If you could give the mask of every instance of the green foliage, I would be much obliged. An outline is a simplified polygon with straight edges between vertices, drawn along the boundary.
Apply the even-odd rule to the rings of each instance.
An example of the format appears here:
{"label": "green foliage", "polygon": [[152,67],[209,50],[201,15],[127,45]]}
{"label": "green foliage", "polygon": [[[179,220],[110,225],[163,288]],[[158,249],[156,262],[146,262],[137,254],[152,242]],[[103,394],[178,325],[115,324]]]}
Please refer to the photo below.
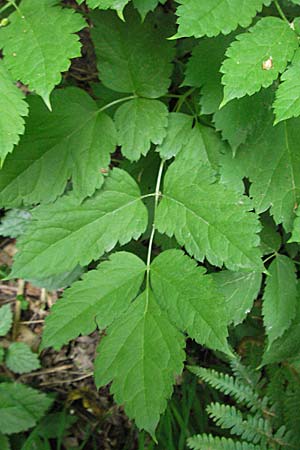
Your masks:
{"label": "green foliage", "polygon": [[[252,208],[247,199],[240,196],[235,192],[221,183],[217,183],[214,171],[207,165],[202,164],[194,165],[199,158],[198,148],[180,153],[178,158],[169,168],[165,178],[163,198],[158,208],[156,223],[159,232],[165,233],[169,236],[175,235],[179,244],[185,247],[188,252],[198,260],[202,261],[206,257],[211,264],[218,266],[226,265],[230,270],[261,270],[261,264],[258,249],[254,248],[259,244],[256,233],[260,230],[255,214],[247,212]],[[234,224],[239,223],[239,228]],[[213,203],[214,209],[210,208]]]}
{"label": "green foliage", "polygon": [[1,29],[0,42],[5,58],[4,64],[11,72],[13,78],[21,81],[39,94],[50,109],[50,94],[53,89],[60,81],[62,72],[68,70],[71,58],[80,56],[80,43],[75,33],[85,26],[85,21],[72,11],[56,7],[56,0],[50,0],[42,3],[38,0],[23,0],[15,11],[9,17],[10,25]]}
{"label": "green foliage", "polygon": [[111,11],[95,13],[92,17],[95,26],[92,32],[98,64],[100,78],[106,87],[118,92],[133,93],[139,96],[149,98],[158,98],[166,93],[170,84],[170,77],[172,70],[171,62],[174,55],[173,44],[165,39],[163,28],[156,29],[151,21],[146,19],[142,24],[137,14],[132,14],[123,22]]}
{"label": "green foliage", "polygon": [[228,316],[233,324],[236,325],[242,322],[245,318],[245,314],[249,313],[258,294],[261,286],[261,274],[256,272],[234,272],[226,270],[214,273],[213,276],[215,282],[221,293],[224,297],[226,302],[226,307]]}
{"label": "green foliage", "polygon": [[40,363],[37,355],[32,352],[26,343],[17,342],[10,345],[6,355],[6,359],[5,363],[10,370],[16,373],[24,373],[33,371],[40,368]]}
{"label": "green foliage", "polygon": [[165,314],[159,307],[151,290],[147,288],[127,310],[125,314],[121,315],[107,330],[107,336],[99,343],[98,356],[95,362],[95,378],[97,386],[102,386],[114,380],[111,388],[117,401],[124,403],[127,414],[134,418],[139,427],[145,429],[153,436],[161,413],[165,410],[166,400],[170,397],[175,375],[179,375],[183,369],[184,354],[183,349],[184,339],[180,331],[172,325]]}
{"label": "green foliage", "polygon": [[210,435],[204,435],[197,435],[189,439],[188,444],[189,448],[195,450],[211,450],[212,448],[215,450],[258,450],[262,447],[245,442],[237,442],[231,439],[227,439],[223,437],[221,438]]}
{"label": "green foliage", "polygon": [[5,336],[9,331],[11,327],[13,318],[11,307],[8,303],[7,305],[2,306],[0,309],[0,336]]}
{"label": "green foliage", "polygon": [[51,406],[52,400],[44,394],[23,384],[17,383],[0,383],[0,433],[7,434],[17,433],[32,428]]}
{"label": "green foliage", "polygon": [[[298,382],[287,375],[287,370],[277,367],[269,379],[265,378],[258,383],[257,372],[255,375],[250,367],[244,366],[237,357],[231,361],[234,376],[213,370],[192,366],[188,368],[201,379],[212,387],[231,397],[240,405],[240,409],[233,405],[214,402],[207,406],[208,415],[216,425],[223,429],[228,430],[231,435],[235,436],[235,440],[204,434],[194,436],[188,439],[188,447],[196,450],[204,448],[245,449],[272,448],[276,449],[289,448],[296,448],[294,436],[297,425],[292,418],[299,401],[297,395],[287,401],[287,394],[297,389]],[[278,407],[278,399],[283,397],[283,406],[280,414]],[[276,378],[283,382],[274,384]],[[265,395],[266,390],[270,398]],[[276,391],[273,390],[276,385]]]}
{"label": "green foliage", "polygon": [[[299,81],[299,2],[272,2],[268,0],[179,0],[92,0],[72,2],[17,0],[1,6],[0,44],[3,56],[0,68],[1,93],[0,148],[0,207],[8,209],[1,223],[0,233],[17,239],[18,250],[9,278],[20,277],[50,289],[69,286],[46,320],[42,346],[58,348],[80,335],[102,330],[95,365],[97,387],[110,383],[116,402],[123,404],[129,417],[154,437],[157,425],[183,367],[186,337],[209,349],[232,356],[232,346],[244,346],[237,340],[250,335],[253,303],[259,320],[257,335],[262,364],[286,361],[289,365],[299,354],[300,330],[298,275],[300,232]],[[218,401],[208,409],[212,419],[230,431],[221,439],[207,434],[189,441],[190,448],[263,448],[271,432],[276,444],[287,437],[282,427],[269,428],[269,418],[261,415],[266,396],[258,394],[258,376],[233,361],[234,377],[202,369],[199,376],[243,404],[241,410]],[[38,361],[28,348],[15,342],[2,354],[8,368],[18,373],[38,368]],[[0,335],[6,336],[13,320],[10,305],[0,309]],[[249,441],[240,443],[229,438],[230,432]],[[25,420],[19,429],[34,425],[36,419]],[[19,396],[26,387],[10,388]]]}
{"label": "green foliage", "polygon": [[0,159],[1,165],[2,165],[8,153],[12,152],[14,145],[18,143],[20,135],[24,133],[24,121],[23,117],[28,114],[28,107],[21,92],[17,87],[13,85],[13,81],[2,62],[0,68],[0,78],[1,82],[0,101],[1,110],[6,111],[5,115],[2,115],[0,123],[0,138],[1,142]]}
{"label": "green foliage", "polygon": [[156,145],[161,144],[166,134],[168,111],[166,107],[162,102],[156,100],[140,99],[131,100],[119,107],[115,115],[115,120],[118,133],[118,143],[122,148],[123,155],[130,160],[134,161],[139,159],[142,155],[146,155],[151,147],[151,143]]}
{"label": "green foliage", "polygon": [[62,300],[53,307],[52,313],[47,320],[47,325],[43,337],[44,345],[60,348],[64,344],[82,334],[89,334],[98,326],[103,329],[109,325],[127,309],[131,301],[138,293],[144,276],[145,266],[143,262],[133,254],[124,252],[120,252],[111,256],[110,261],[106,261],[99,265],[98,269],[85,274],[82,280],[74,284],[65,294]]}
{"label": "green foliage", "polygon": [[220,33],[227,34],[236,29],[238,25],[245,27],[249,26],[256,13],[261,10],[264,3],[270,3],[270,1],[258,0],[254,0],[251,2],[235,0],[211,0],[209,3],[205,2],[200,3],[195,0],[179,0],[180,5],[177,10],[179,27],[178,32],[178,37],[189,36],[194,36],[198,38],[204,36],[212,37],[216,36]]}
{"label": "green foliage", "polygon": [[285,22],[278,18],[272,17],[268,17],[262,19],[252,28],[246,33],[237,36],[235,41],[231,44],[226,53],[226,58],[221,69],[223,74],[222,82],[224,85],[224,98],[221,105],[224,105],[234,98],[240,98],[246,95],[252,95],[260,90],[261,86],[265,88],[272,85],[273,81],[278,77],[278,74],[284,71],[288,63],[293,57],[298,45],[297,37],[291,28]]}
{"label": "green foliage", "polygon": [[[6,350],[0,345],[0,364],[5,364],[8,369],[15,373],[20,374],[30,372],[40,368],[40,363],[37,355],[31,351],[30,347],[26,344],[21,342],[12,342]],[[5,305],[0,308],[0,336],[5,336],[10,330],[12,325],[13,317],[11,307],[10,305]]]}
{"label": "green foliage", "polygon": [[[114,169],[102,190],[98,191],[94,196],[81,203],[74,194],[63,196],[51,205],[40,206],[33,211],[32,219],[24,234],[19,242],[20,251],[15,261],[13,276],[27,278],[46,276],[59,273],[73,269],[76,264],[84,265],[101,256],[104,252],[112,249],[118,241],[123,245],[133,238],[138,238],[145,229],[147,224],[147,211],[141,200],[140,192],[136,183],[126,172],[119,169]],[[46,242],[40,240],[45,234],[49,235]],[[77,210],[77,219],[74,218]]]}
{"label": "green foliage", "polygon": [[[114,149],[117,141],[115,126],[111,118],[99,110],[95,102],[84,92],[75,88],[56,91],[52,98],[52,112],[48,111],[41,101],[37,97],[30,98],[30,113],[26,126],[26,133],[15,152],[7,158],[0,176],[0,201],[9,206],[16,207],[54,200],[64,192],[68,179],[73,176],[74,190],[77,197],[82,199],[93,194],[96,188],[100,188],[104,180],[100,169],[107,169],[110,161],[110,154]],[[82,160],[85,156],[88,160],[88,164],[82,166]],[[22,154],[27,154],[29,158],[23,159]],[[47,176],[47,183],[43,182]]]}
{"label": "green foliage", "polygon": [[296,314],[296,307],[298,300],[297,281],[295,271],[295,266],[291,259],[283,255],[278,255],[272,262],[269,267],[269,271],[270,277],[267,278],[263,302],[263,312],[265,325],[270,345],[288,329]]}

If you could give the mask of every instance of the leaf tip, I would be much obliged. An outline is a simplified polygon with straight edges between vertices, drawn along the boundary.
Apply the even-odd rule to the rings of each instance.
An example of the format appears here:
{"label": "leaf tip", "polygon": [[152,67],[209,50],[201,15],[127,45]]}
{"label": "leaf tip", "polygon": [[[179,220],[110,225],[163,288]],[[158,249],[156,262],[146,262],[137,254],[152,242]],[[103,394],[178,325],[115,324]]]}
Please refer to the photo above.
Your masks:
{"label": "leaf tip", "polygon": [[123,13],[123,9],[120,9],[116,10],[117,14],[121,21],[122,20],[124,23],[125,21],[124,15]]}
{"label": "leaf tip", "polygon": [[167,40],[171,40],[169,41],[174,40],[181,38],[181,37],[177,32],[176,34],[167,38]]}
{"label": "leaf tip", "polygon": [[52,112],[52,108],[49,94],[48,93],[44,95],[42,95],[42,98],[49,111]]}

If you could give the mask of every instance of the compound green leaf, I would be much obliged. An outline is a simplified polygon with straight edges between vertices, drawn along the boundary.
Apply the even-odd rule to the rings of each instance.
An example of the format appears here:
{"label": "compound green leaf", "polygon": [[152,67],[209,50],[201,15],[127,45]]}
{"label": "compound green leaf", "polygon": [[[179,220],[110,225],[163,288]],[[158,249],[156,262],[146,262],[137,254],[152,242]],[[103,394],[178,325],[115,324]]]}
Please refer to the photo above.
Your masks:
{"label": "compound green leaf", "polygon": [[270,1],[258,0],[212,0],[208,1],[202,0],[177,0],[180,5],[177,10],[179,28],[176,37],[185,37],[194,36],[198,38],[205,36],[212,37],[222,33],[226,35],[237,28],[239,25],[245,28],[249,26],[257,13],[262,10],[264,3],[270,3]]}
{"label": "compound green leaf", "polygon": [[0,108],[2,112],[0,119],[0,165],[1,167],[8,153],[11,153],[14,147],[19,141],[19,136],[24,133],[24,121],[23,117],[28,114],[28,106],[20,89],[15,86],[2,61],[0,67]]}
{"label": "compound green leaf", "polygon": [[63,192],[70,177],[76,195],[81,199],[93,194],[95,190],[101,186],[104,180],[101,169],[107,170],[110,162],[110,153],[114,151],[117,143],[117,139],[115,127],[111,118],[99,110],[95,102],[84,91],[77,88],[70,88],[62,90],[57,90],[53,96],[53,112],[49,112],[37,96],[30,99],[30,114],[27,122],[26,133],[22,138],[19,145],[13,153],[8,156],[0,173],[0,201],[2,205],[17,207],[23,204],[28,205],[34,203],[54,201]]}
{"label": "compound green leaf", "polygon": [[243,272],[232,272],[226,270],[212,274],[214,280],[225,300],[225,305],[228,316],[230,319],[230,323],[237,325],[243,321],[252,308],[254,300],[256,299],[260,290],[262,278],[261,274],[256,272],[251,272],[247,273]]}
{"label": "compound green leaf", "polygon": [[235,99],[225,105],[222,109],[217,111],[214,115],[214,122],[217,130],[222,131],[222,137],[229,142],[234,154],[235,154],[240,145],[245,143],[253,136],[259,135],[264,128],[266,121],[270,114],[271,104],[273,97],[273,89],[267,89],[251,96],[246,96],[240,99]]}
{"label": "compound green leaf", "polygon": [[24,343],[20,342],[13,342],[9,347],[6,356],[5,362],[7,366],[12,372],[20,374],[25,373],[31,372],[39,368],[40,368],[40,363],[37,354],[33,353],[28,345]]}
{"label": "compound green leaf", "polygon": [[47,397],[47,395],[25,385],[17,383],[2,382],[0,385],[0,432],[6,434],[19,433],[35,426],[37,422],[46,412],[51,405],[53,400]]}
{"label": "compound green leaf", "polygon": [[165,159],[169,159],[177,155],[181,150],[189,141],[192,134],[192,130],[193,120],[192,116],[176,112],[171,112],[168,117],[168,124],[166,132],[166,136],[162,143],[158,146],[156,150],[160,153],[161,158]]}
{"label": "compound green leaf", "polygon": [[277,224],[283,223],[286,230],[291,231],[296,216],[295,211],[300,201],[300,157],[299,150],[300,128],[300,119],[293,119],[280,123],[274,127],[272,124],[273,117],[271,116],[268,124],[261,134],[255,136],[252,142],[240,148],[235,159],[232,162],[233,169],[235,164],[242,169],[243,176],[247,176],[251,180],[250,195],[254,201],[256,212],[261,213],[269,209]]}
{"label": "compound green leaf", "polygon": [[105,86],[118,92],[131,93],[148,98],[156,98],[164,95],[168,90],[172,68],[171,62],[174,55],[173,44],[164,38],[163,30],[157,29],[151,21],[145,20],[142,24],[138,14],[131,14],[126,18],[126,22],[121,21],[113,11],[100,11],[92,15],[94,26],[92,33],[98,64],[100,78]]}
{"label": "compound green leaf", "polygon": [[95,380],[98,387],[112,382],[111,391],[114,395],[116,401],[124,405],[126,413],[130,418],[134,418],[138,427],[147,431],[153,436],[161,413],[165,410],[167,400],[171,395],[176,375],[181,373],[185,356],[183,349],[184,345],[184,337],[171,323],[156,303],[152,291],[148,289],[139,296],[126,312],[110,325],[100,343],[98,350],[98,355],[95,362]]}
{"label": "compound green leaf", "polygon": [[0,45],[3,49],[5,66],[10,70],[14,80],[20,80],[43,98],[48,107],[50,107],[50,94],[53,89],[61,80],[61,72],[67,71],[70,65],[70,59],[80,56],[80,45],[79,38],[74,34],[85,26],[85,22],[80,15],[69,9],[63,9],[56,6],[57,0],[49,0],[45,3],[38,0],[22,0],[16,11],[9,16],[9,25],[0,29]]}
{"label": "compound green leaf", "polygon": [[192,50],[192,55],[187,64],[185,75],[184,84],[186,86],[199,87],[201,93],[200,102],[201,112],[204,114],[211,114],[217,111],[223,97],[223,89],[221,83],[222,76],[220,72],[221,63],[224,59],[225,52],[234,37],[232,34],[228,36],[220,36],[211,39],[207,38],[202,39]]}
{"label": "compound green leaf", "polygon": [[300,50],[297,50],[291,66],[286,70],[281,77],[282,82],[279,86],[276,92],[276,98],[274,104],[274,109],[276,117],[275,123],[288,119],[292,117],[298,117],[300,114],[300,81],[299,77],[300,67]]}
{"label": "compound green leaf", "polygon": [[13,316],[10,304],[7,304],[0,307],[0,336],[5,336],[9,331],[12,325]]}
{"label": "compound green leaf", "polygon": [[269,346],[287,330],[295,316],[296,312],[296,307],[298,299],[296,271],[293,261],[285,255],[277,255],[268,268],[269,275],[266,280],[266,285],[263,298],[263,309],[264,323],[269,342]]}
{"label": "compound green leaf", "polygon": [[136,161],[143,155],[145,156],[150,149],[152,143],[156,145],[161,144],[166,134],[166,129],[168,122],[168,109],[161,101],[137,98],[126,103],[119,107],[115,115],[115,120],[118,136],[118,143],[122,148],[122,154],[132,161]]}
{"label": "compound green leaf", "polygon": [[[166,311],[168,316],[173,323],[180,329],[187,332],[189,336],[201,344],[213,349],[217,349],[226,353],[230,353],[226,339],[228,334],[227,327],[228,320],[226,320],[227,312],[224,299],[219,293],[211,275],[205,275],[205,269],[197,266],[196,262],[191,259],[181,251],[176,249],[166,251],[162,253],[153,261],[150,272],[151,278],[151,284],[154,295],[161,308]],[[222,321],[218,320],[222,316]]]}
{"label": "compound green leaf", "polygon": [[74,339],[80,335],[88,335],[94,331],[97,323],[100,329],[104,329],[109,325],[127,309],[132,301],[138,293],[142,283],[145,271],[145,265],[139,258],[130,253],[122,252],[111,255],[110,260],[100,264],[96,270],[90,271],[84,275],[82,280],[75,283],[72,287],[65,291],[63,298],[56,303],[51,310],[51,314],[46,318],[46,326],[44,330],[42,346],[47,347],[51,346],[58,350],[63,345]]}
{"label": "compound green leaf", "polygon": [[165,233],[169,236],[174,235],[180,245],[184,245],[188,253],[201,262],[206,257],[211,264],[218,266],[226,265],[228,269],[239,271],[262,271],[262,266],[258,249],[259,241],[257,234],[260,229],[257,216],[251,212],[252,206],[248,198],[241,195],[220,183],[216,182],[216,177],[212,169],[207,165],[199,163],[198,151],[182,151],[173,164],[169,167],[165,177],[162,199],[157,211],[156,226],[159,232]]}
{"label": "compound green leaf", "polygon": [[285,332],[282,336],[275,340],[266,350],[263,357],[263,364],[271,364],[276,362],[280,362],[292,358],[299,357],[300,353],[300,349],[299,345],[300,339],[300,303],[298,297],[296,316],[291,325]]}
{"label": "compound green leaf", "polygon": [[235,98],[240,98],[246,95],[252,95],[257,92],[263,87],[265,88],[271,86],[273,82],[285,69],[289,61],[291,61],[298,46],[298,41],[296,33],[292,30],[286,22],[281,19],[274,17],[265,17],[247,32],[237,36],[235,41],[231,44],[226,53],[226,58],[221,68],[221,72],[223,73],[222,82],[224,86],[224,97],[222,103],[223,106],[231,100]]}
{"label": "compound green leaf", "polygon": [[145,231],[147,224],[147,210],[141,199],[139,188],[133,179],[125,172],[119,169],[114,169],[106,181],[103,189],[98,192],[91,198],[81,203],[71,195],[60,198],[53,204],[39,207],[34,210],[32,220],[25,233],[19,241],[18,246],[19,251],[16,256],[11,277],[29,279],[34,277],[39,278],[71,270],[78,264],[82,266],[87,265],[92,259],[97,259],[105,253],[113,249],[118,242],[123,245],[132,239],[136,239]]}

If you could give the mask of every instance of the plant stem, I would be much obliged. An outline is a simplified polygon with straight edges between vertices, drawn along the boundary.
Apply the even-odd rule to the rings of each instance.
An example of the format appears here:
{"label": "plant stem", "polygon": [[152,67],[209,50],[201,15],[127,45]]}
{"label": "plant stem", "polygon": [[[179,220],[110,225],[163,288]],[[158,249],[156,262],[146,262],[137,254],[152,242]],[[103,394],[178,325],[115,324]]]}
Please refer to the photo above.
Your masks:
{"label": "plant stem", "polygon": [[155,199],[154,208],[153,219],[152,228],[149,240],[147,257],[147,261],[146,266],[147,264],[146,273],[146,289],[148,292],[149,286],[150,288],[150,273],[151,257],[154,237],[156,229],[155,228],[155,220],[156,212],[160,195],[161,195],[160,190],[161,181],[163,172],[164,164],[165,162],[166,161],[162,160],[159,168],[156,185],[155,192]]}
{"label": "plant stem", "polygon": [[22,12],[20,10],[18,6],[14,0],[7,0],[8,4],[8,6],[13,6],[18,13],[22,16]]}
{"label": "plant stem", "polygon": [[278,0],[274,0],[274,3],[277,10],[281,18],[290,25],[289,21],[285,15],[280,5],[279,4]]}
{"label": "plant stem", "polygon": [[98,112],[102,112],[117,104],[133,99],[137,98],[137,95],[130,95],[132,96],[125,97],[115,100],[99,109]]}
{"label": "plant stem", "polygon": [[7,9],[13,5],[11,3],[7,3],[1,8],[0,9],[0,14],[1,14]]}
{"label": "plant stem", "polygon": [[180,110],[181,108],[184,103],[189,96],[194,92],[196,88],[191,88],[183,94],[181,95],[177,103],[175,108],[175,112],[181,111]]}

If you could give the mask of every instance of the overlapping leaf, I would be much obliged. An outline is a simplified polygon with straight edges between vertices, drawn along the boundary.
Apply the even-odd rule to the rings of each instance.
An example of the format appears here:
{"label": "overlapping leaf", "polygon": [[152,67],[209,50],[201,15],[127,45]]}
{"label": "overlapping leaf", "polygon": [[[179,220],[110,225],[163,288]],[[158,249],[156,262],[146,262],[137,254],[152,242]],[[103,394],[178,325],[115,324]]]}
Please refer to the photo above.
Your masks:
{"label": "overlapping leaf", "polygon": [[185,37],[194,36],[198,38],[205,36],[211,37],[216,36],[221,33],[228,34],[239,26],[248,27],[251,23],[253,18],[262,8],[264,4],[269,4],[272,0],[211,0],[208,2],[204,0],[177,0],[180,5],[177,10],[179,28],[176,37]]}
{"label": "overlapping leaf", "polygon": [[68,70],[71,58],[80,56],[80,47],[79,38],[74,34],[85,26],[85,22],[81,16],[73,11],[56,6],[57,0],[49,0],[45,3],[38,0],[22,0],[16,11],[9,16],[9,25],[1,29],[0,38],[0,45],[3,49],[5,66],[10,70],[14,80],[20,80],[43,98],[46,104],[50,107],[50,94],[53,89],[61,80],[61,72]]}
{"label": "overlapping leaf", "polygon": [[99,110],[95,102],[82,90],[75,88],[71,88],[57,91],[53,97],[53,112],[49,112],[37,97],[30,98],[31,111],[26,126],[26,133],[16,150],[8,156],[3,168],[0,172],[0,204],[8,206],[18,206],[22,204],[28,204],[53,201],[62,194],[70,177],[72,177],[73,188],[78,198],[84,198],[93,194],[96,188],[101,187],[104,179],[100,169],[107,169],[110,161],[110,153],[114,151],[117,141],[115,126],[111,118]]}
{"label": "overlapping leaf", "polygon": [[[247,176],[252,183],[250,189],[250,194],[254,201],[257,213],[261,213],[270,208],[271,213],[274,219],[277,224],[283,223],[288,232],[292,229],[293,222],[296,216],[295,212],[300,200],[300,156],[299,152],[300,124],[300,119],[291,119],[274,126],[272,125],[273,119],[271,115],[268,125],[260,135],[256,135],[253,140],[239,150],[236,157],[232,162],[232,170],[240,170],[242,176]],[[235,164],[239,167],[234,168]]]}
{"label": "overlapping leaf", "polygon": [[[168,315],[174,324],[179,328],[186,331],[190,337],[203,345],[226,352],[230,352],[229,351],[226,339],[228,334],[227,329],[228,317],[224,299],[217,289],[211,275],[205,275],[205,269],[197,267],[195,262],[185,255],[179,250],[170,250],[162,253],[155,259],[151,266],[151,283],[155,297],[162,308],[167,311]],[[222,321],[218,320],[221,315]]]}
{"label": "overlapping leaf", "polygon": [[13,318],[12,312],[10,304],[7,304],[0,307],[0,336],[4,336],[7,334],[11,327]]}
{"label": "overlapping leaf", "polygon": [[285,332],[282,336],[275,340],[269,348],[265,352],[263,358],[263,364],[270,364],[287,360],[293,358],[299,358],[300,354],[299,341],[300,343],[300,304],[299,299],[297,303],[297,308],[296,315],[291,325]]}
{"label": "overlapping leaf", "polygon": [[273,89],[266,89],[252,96],[246,96],[240,99],[235,99],[216,112],[214,115],[214,122],[217,130],[222,131],[222,137],[229,142],[234,154],[235,154],[240,145],[246,143],[251,137],[260,135],[265,126],[270,114],[271,106],[273,98]]}
{"label": "overlapping leaf", "polygon": [[181,152],[178,159],[170,166],[165,177],[163,196],[157,212],[156,226],[159,232],[165,233],[169,236],[174,235],[180,245],[184,245],[187,251],[201,262],[206,257],[210,263],[219,266],[225,265],[232,270],[261,270],[260,254],[258,249],[259,239],[256,234],[259,230],[257,217],[249,211],[253,208],[247,198],[239,195],[222,184],[216,182],[216,177],[211,168],[203,164],[199,164],[199,157],[197,149]]}
{"label": "overlapping leaf", "polygon": [[0,67],[0,108],[2,112],[0,119],[0,166],[2,166],[7,154],[12,152],[14,145],[18,143],[20,135],[24,133],[24,118],[28,113],[28,106],[20,89],[13,85],[13,82],[2,61]]}
{"label": "overlapping leaf", "polygon": [[237,325],[243,321],[246,317],[247,313],[249,313],[253,305],[254,300],[256,299],[260,289],[262,278],[261,274],[254,272],[245,273],[241,272],[222,271],[212,274],[213,278],[221,293],[224,296],[227,313],[230,320],[234,325]]}
{"label": "overlapping leaf", "polygon": [[292,117],[298,117],[300,114],[300,81],[299,77],[300,67],[300,50],[297,51],[293,59],[292,64],[283,74],[281,78],[282,83],[279,86],[276,92],[276,99],[274,103],[274,109],[276,117],[276,123],[288,119]]}
{"label": "overlapping leaf", "polygon": [[51,312],[46,321],[46,326],[43,335],[43,347],[52,346],[57,349],[70,340],[75,338],[81,334],[86,335],[95,330],[97,322],[99,328],[103,329],[124,312],[129,307],[130,303],[136,296],[139,290],[143,280],[145,270],[145,266],[139,258],[132,254],[124,252],[113,254],[109,261],[101,263],[97,269],[89,272],[85,275],[82,280],[74,284],[71,288],[67,290],[63,298],[53,306]]}
{"label": "overlapping leaf", "polygon": [[35,209],[32,220],[25,233],[18,243],[19,252],[16,257],[11,277],[34,278],[40,278],[71,270],[78,264],[84,266],[92,260],[100,257],[104,252],[109,251],[119,242],[123,245],[132,239],[136,239],[144,232],[147,225],[147,211],[141,200],[139,189],[134,180],[125,172],[119,169],[114,169],[106,181],[104,188],[98,192],[91,198],[81,203],[72,195],[63,197],[50,206],[46,205]]}
{"label": "overlapping leaf", "polygon": [[156,149],[160,154],[163,159],[168,159],[175,156],[188,143],[192,133],[192,127],[193,121],[191,116],[185,114],[173,112],[168,115],[168,124],[166,132],[166,136],[162,143]]}
{"label": "overlapping leaf", "polygon": [[[88,4],[90,8],[94,8],[98,7],[101,9],[115,9],[121,16],[125,6],[129,3],[130,0],[87,0],[87,4]],[[164,4],[167,0],[133,0],[133,3],[141,15],[144,20],[147,13],[154,10],[156,6],[160,3]],[[79,3],[83,3],[83,0],[80,0]]]}
{"label": "overlapping leaf", "polygon": [[[114,9],[118,11],[122,12],[123,9],[130,0],[87,0],[87,3],[90,8],[96,8],[98,7],[102,9]],[[81,3],[85,0],[80,0],[80,4]]]}
{"label": "overlapping leaf", "polygon": [[92,37],[94,42],[100,77],[105,86],[118,92],[133,93],[146,98],[156,98],[165,94],[168,89],[172,67],[171,62],[174,55],[172,42],[166,40],[162,29],[157,29],[151,21],[145,20],[142,24],[138,15],[131,13],[126,18],[126,22],[121,21],[113,11],[100,11],[93,14],[92,18],[95,26],[92,31]]}
{"label": "overlapping leaf", "polygon": [[274,17],[265,17],[247,32],[237,36],[235,41],[231,44],[226,53],[226,58],[221,68],[221,72],[223,73],[222,82],[224,86],[224,96],[222,104],[224,105],[234,98],[240,98],[246,95],[252,95],[257,92],[263,87],[265,88],[271,86],[273,82],[285,69],[289,61],[291,61],[298,46],[298,41],[296,33],[292,30],[286,22],[281,19]]}
{"label": "overlapping leaf", "polygon": [[122,154],[131,160],[138,160],[141,155],[146,155],[150,148],[152,143],[156,145],[161,144],[166,134],[166,129],[168,121],[168,112],[167,108],[162,102],[155,100],[137,98],[126,103],[119,108],[115,115],[115,119],[118,135],[118,143],[122,148]]}
{"label": "overlapping leaf", "polygon": [[17,383],[9,383],[2,382],[0,385],[0,432],[7,434],[17,433],[28,429],[34,426],[39,419],[43,416],[53,401],[44,394],[25,385]]}
{"label": "overlapping leaf", "polygon": [[287,330],[295,316],[298,297],[296,272],[295,271],[295,265],[291,259],[284,255],[277,255],[276,257],[269,267],[268,271],[270,275],[267,279],[263,299],[263,309],[264,323],[269,341],[269,346]]}
{"label": "overlapping leaf", "polygon": [[29,346],[22,342],[14,342],[9,346],[6,357],[5,363],[9,369],[15,373],[21,374],[24,373],[31,372],[39,368],[40,368],[40,363],[37,355],[31,351]]}
{"label": "overlapping leaf", "polygon": [[187,63],[184,82],[184,85],[195,87],[199,87],[201,90],[200,104],[202,114],[210,114],[217,111],[223,97],[223,89],[221,83],[222,74],[220,72],[221,63],[223,62],[226,50],[233,39],[234,35],[221,36],[211,39],[205,38],[200,41],[193,49],[191,57]]}

